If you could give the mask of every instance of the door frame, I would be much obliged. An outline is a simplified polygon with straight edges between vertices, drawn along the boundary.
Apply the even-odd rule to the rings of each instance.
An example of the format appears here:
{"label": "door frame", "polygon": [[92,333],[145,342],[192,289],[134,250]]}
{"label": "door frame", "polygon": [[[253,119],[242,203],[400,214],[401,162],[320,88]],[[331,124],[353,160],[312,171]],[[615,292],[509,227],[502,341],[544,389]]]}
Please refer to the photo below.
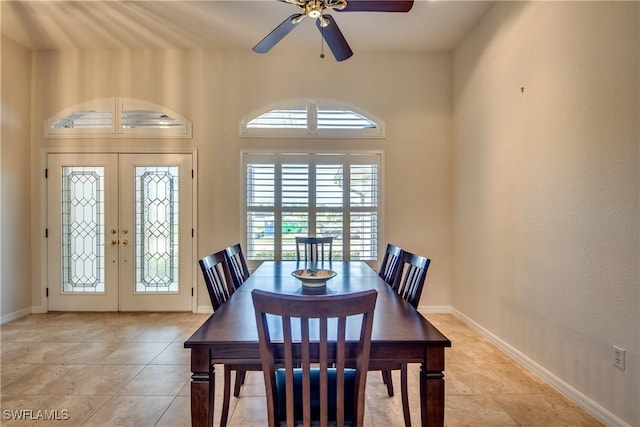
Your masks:
{"label": "door frame", "polygon": [[191,263],[192,290],[191,305],[191,313],[197,313],[198,290],[197,249],[198,232],[197,228],[198,196],[198,167],[197,148],[191,148],[147,147],[143,148],[137,147],[93,147],[89,148],[77,147],[45,147],[41,149],[39,172],[42,170],[40,184],[40,221],[39,258],[39,264],[36,268],[40,271],[40,306],[32,306],[31,313],[48,313],[48,298],[47,294],[48,282],[48,265],[47,230],[48,224],[47,179],[46,175],[47,163],[47,155],[52,154],[72,154],[76,153],[91,154],[149,154],[153,153],[162,154],[192,154],[192,168],[193,172],[192,181],[192,246],[191,251],[193,259]]}

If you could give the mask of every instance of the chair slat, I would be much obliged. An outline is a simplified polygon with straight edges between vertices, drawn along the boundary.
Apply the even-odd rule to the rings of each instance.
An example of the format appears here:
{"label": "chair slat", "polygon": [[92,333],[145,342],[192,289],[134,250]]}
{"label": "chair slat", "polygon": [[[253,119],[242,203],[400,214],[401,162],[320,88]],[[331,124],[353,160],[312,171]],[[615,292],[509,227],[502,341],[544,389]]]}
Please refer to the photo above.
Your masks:
{"label": "chair slat", "polygon": [[248,279],[250,274],[240,243],[227,247],[225,251],[230,269],[231,275],[233,282],[234,288],[237,289]]}
{"label": "chair slat", "polygon": [[398,246],[388,243],[387,247],[379,269],[379,275],[388,285],[393,286],[398,276],[403,250]]}

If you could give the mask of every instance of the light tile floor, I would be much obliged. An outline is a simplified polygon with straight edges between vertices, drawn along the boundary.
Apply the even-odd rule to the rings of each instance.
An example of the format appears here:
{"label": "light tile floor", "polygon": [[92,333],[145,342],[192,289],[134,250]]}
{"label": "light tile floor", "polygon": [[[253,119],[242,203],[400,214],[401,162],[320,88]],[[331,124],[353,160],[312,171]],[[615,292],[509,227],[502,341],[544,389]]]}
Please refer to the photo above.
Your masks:
{"label": "light tile floor", "polygon": [[[1,426],[98,426],[185,427],[190,425],[189,351],[183,348],[183,343],[208,316],[184,313],[50,313],[29,316],[0,326],[1,343],[0,422]],[[599,422],[475,333],[451,315],[429,315],[429,320],[452,340],[453,346],[446,350],[446,399],[445,422],[447,426],[597,426]],[[249,373],[239,398],[232,398],[229,425],[233,427],[265,426],[264,385],[260,373]],[[366,426],[391,427],[404,425],[399,394],[389,399],[379,373],[373,372],[368,376]],[[419,425],[418,365],[410,365],[409,384],[413,425]],[[222,369],[218,366],[214,423],[218,425],[222,385]],[[399,391],[399,374],[394,372],[394,387]]]}

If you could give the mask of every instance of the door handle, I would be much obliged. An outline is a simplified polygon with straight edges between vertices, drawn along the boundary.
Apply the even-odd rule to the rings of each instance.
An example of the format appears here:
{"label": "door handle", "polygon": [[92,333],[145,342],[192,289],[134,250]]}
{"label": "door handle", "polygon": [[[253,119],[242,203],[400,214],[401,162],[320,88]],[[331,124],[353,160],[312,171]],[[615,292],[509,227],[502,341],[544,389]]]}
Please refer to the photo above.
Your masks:
{"label": "door handle", "polygon": [[124,245],[128,245],[128,240],[126,239],[122,241],[123,246]]}

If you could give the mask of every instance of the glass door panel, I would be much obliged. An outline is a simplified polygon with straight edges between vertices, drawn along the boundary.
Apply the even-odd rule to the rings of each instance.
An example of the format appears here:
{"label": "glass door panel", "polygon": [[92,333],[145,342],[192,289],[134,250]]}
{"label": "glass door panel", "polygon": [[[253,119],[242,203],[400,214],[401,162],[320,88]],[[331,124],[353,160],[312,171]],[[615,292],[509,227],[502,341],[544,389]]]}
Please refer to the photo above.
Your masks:
{"label": "glass door panel", "polygon": [[153,154],[137,155],[121,154],[120,160],[121,194],[120,215],[122,230],[127,230],[127,245],[121,246],[120,257],[120,306],[122,311],[171,310],[191,310],[192,256],[191,231],[192,225],[191,154]]}
{"label": "glass door panel", "polygon": [[117,241],[112,241],[108,230],[113,230],[114,237],[117,226],[117,205],[115,200],[117,179],[117,155],[79,154],[51,154],[48,158],[48,257],[49,309],[54,311],[61,310],[113,311],[118,309]]}

